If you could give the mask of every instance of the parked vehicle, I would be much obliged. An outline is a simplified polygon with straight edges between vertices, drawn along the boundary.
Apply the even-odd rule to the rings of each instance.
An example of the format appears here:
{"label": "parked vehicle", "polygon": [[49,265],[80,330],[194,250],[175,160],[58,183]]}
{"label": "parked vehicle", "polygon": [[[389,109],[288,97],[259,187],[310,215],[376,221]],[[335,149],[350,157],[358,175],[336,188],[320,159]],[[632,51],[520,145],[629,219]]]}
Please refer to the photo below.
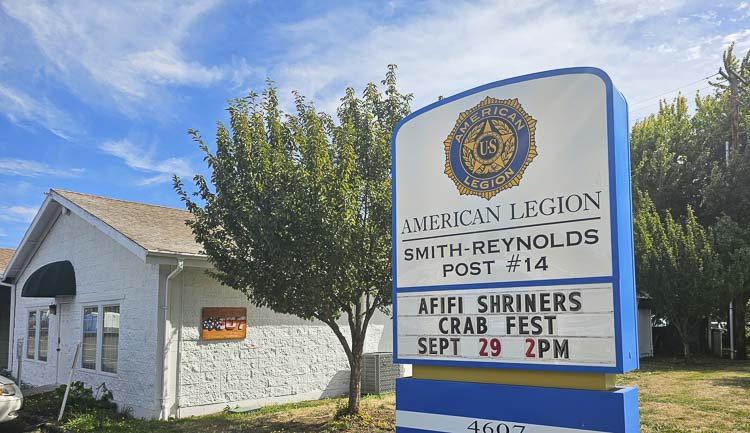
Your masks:
{"label": "parked vehicle", "polygon": [[18,417],[18,412],[21,408],[23,404],[23,396],[19,387],[10,379],[6,377],[0,376],[0,423],[11,421]]}

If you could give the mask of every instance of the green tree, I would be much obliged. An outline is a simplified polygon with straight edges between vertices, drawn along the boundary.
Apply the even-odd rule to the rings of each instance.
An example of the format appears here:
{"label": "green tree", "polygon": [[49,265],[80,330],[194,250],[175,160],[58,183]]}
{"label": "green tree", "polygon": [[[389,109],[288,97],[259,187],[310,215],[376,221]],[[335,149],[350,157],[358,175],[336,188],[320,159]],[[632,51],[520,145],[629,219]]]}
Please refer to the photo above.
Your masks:
{"label": "green tree", "polygon": [[717,250],[721,254],[722,262],[726,269],[726,280],[731,290],[734,307],[735,350],[737,359],[746,359],[747,355],[745,334],[746,329],[748,302],[750,295],[750,153],[744,147],[732,151],[728,164],[716,166],[710,182],[706,189],[705,200],[706,207],[712,215],[716,215]]}
{"label": "green tree", "polygon": [[693,145],[693,133],[688,112],[687,101],[683,96],[678,96],[673,103],[660,102],[659,112],[636,122],[631,132],[632,175],[633,185],[640,190],[648,193],[658,209],[668,209],[678,215],[685,211],[686,207],[700,201],[700,184],[691,182],[689,178],[697,176],[692,170],[698,159]]}
{"label": "green tree", "polygon": [[369,322],[378,309],[388,314],[391,301],[391,221],[390,142],[393,128],[410,110],[411,95],[400,93],[396,85],[395,65],[390,65],[383,83],[385,92],[371,82],[359,99],[352,88],[347,88],[337,112],[338,123],[328,114],[316,112],[313,105],[295,92],[295,114],[285,114],[280,110],[276,90],[270,81],[261,96],[255,93],[229,103],[229,127],[218,124],[215,152],[211,150],[196,131],[189,132],[202,150],[211,173],[210,182],[200,175],[194,178],[196,192],[189,194],[180,178],[175,178],[173,186],[194,218],[189,224],[213,265],[212,275],[224,284],[243,292],[255,305],[325,323],[336,335],[347,356],[351,370],[348,413],[353,414],[359,411],[363,350]]}
{"label": "green tree", "polygon": [[718,70],[722,80],[712,83],[721,96],[725,115],[718,123],[729,137],[725,140],[730,151],[720,164],[715,164],[710,181],[705,194],[706,213],[714,218],[717,225],[721,224],[721,228],[726,229],[735,224],[737,230],[731,230],[736,236],[734,242],[726,242],[727,236],[723,236],[724,241],[719,246],[723,262],[729,273],[728,280],[733,285],[734,337],[736,359],[746,359],[747,355],[745,334],[746,330],[746,313],[749,295],[744,270],[750,267],[750,263],[746,259],[746,249],[750,242],[750,201],[750,157],[747,149],[750,122],[750,51],[740,60],[734,54],[734,43],[723,53],[723,66]]}
{"label": "green tree", "polygon": [[719,289],[723,287],[721,280],[721,267],[718,255],[714,250],[712,235],[699,224],[691,207],[687,207],[684,222],[676,221],[668,210],[662,216],[646,193],[641,193],[639,200],[640,205],[635,214],[634,223],[634,233],[636,249],[636,265],[637,287],[652,296],[660,314],[666,317],[672,323],[682,339],[685,359],[689,360],[691,356],[690,341],[696,330],[698,324],[705,317],[715,312],[725,295]]}
{"label": "green tree", "polygon": [[[750,168],[750,154],[746,151],[750,120],[750,93],[746,90],[750,79],[750,52],[741,61],[732,54],[734,46],[730,46],[725,52],[719,78],[713,82],[713,92],[705,96],[696,94],[694,115],[690,116],[685,97],[679,96],[672,102],[662,101],[658,112],[635,123],[631,134],[634,204],[637,209],[644,192],[653,200],[651,204],[663,217],[667,211],[677,220],[685,222],[688,206],[694,210],[697,221],[707,230],[715,235],[715,250],[726,273],[723,281],[731,290],[717,286],[704,288],[725,297],[719,302],[726,303],[718,314],[725,315],[726,307],[732,299],[739,308],[735,308],[736,347],[739,358],[744,358],[744,346],[741,329],[745,326],[744,307],[747,303],[747,280],[744,269],[750,269],[746,249],[750,244]],[[725,161],[725,142],[731,149],[729,161]],[[638,287],[644,291],[649,281],[644,281]],[[667,280],[674,280],[671,275],[665,273]],[[636,250],[643,249],[641,245],[636,244]],[[650,281],[658,277],[651,274]]]}

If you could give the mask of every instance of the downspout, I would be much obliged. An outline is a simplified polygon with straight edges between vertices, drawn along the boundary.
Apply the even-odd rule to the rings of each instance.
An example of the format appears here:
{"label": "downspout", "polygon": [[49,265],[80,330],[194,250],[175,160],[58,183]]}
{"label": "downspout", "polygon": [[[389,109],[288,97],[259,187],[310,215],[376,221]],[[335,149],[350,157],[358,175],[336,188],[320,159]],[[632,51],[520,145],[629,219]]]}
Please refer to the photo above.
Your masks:
{"label": "downspout", "polygon": [[184,260],[178,258],[177,263],[177,267],[167,276],[165,284],[164,304],[162,307],[164,315],[163,330],[162,364],[162,387],[160,401],[160,419],[168,419],[168,409],[166,406],[166,401],[169,393],[168,380],[168,376],[166,375],[168,359],[168,350],[169,342],[167,332],[168,328],[167,324],[170,319],[169,298],[169,284],[172,279],[183,271],[184,267]]}
{"label": "downspout", "polygon": [[179,420],[180,416],[181,376],[181,355],[182,351],[181,346],[182,340],[183,318],[183,309],[184,301],[183,297],[184,291],[184,276],[179,298],[180,302],[180,311],[177,346],[176,376],[175,399],[176,416]]}
{"label": "downspout", "polygon": [[[10,322],[9,325],[9,339],[8,364],[8,371],[13,372],[14,370],[14,361],[16,357],[14,355],[14,351],[16,347],[15,338],[15,325],[16,317],[15,313],[16,305],[16,284],[6,284],[10,289],[11,299],[9,317]],[[18,385],[20,386],[20,382]]]}

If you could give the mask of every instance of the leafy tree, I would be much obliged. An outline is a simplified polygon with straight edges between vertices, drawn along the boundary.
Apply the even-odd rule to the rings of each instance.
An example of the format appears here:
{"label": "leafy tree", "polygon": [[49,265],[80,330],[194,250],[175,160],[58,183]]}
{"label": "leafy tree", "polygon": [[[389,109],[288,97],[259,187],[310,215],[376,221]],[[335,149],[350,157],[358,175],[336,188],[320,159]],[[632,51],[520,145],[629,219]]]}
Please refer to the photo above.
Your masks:
{"label": "leafy tree", "polygon": [[698,201],[700,184],[691,180],[696,176],[691,169],[697,158],[691,145],[693,133],[690,123],[686,99],[680,95],[672,104],[661,102],[658,113],[651,115],[636,123],[631,131],[631,149],[633,165],[632,169],[633,185],[649,194],[658,209],[669,209],[678,214],[683,213],[687,205]]}
{"label": "leafy tree", "polygon": [[[697,222],[715,236],[715,250],[726,273],[723,283],[732,290],[717,286],[707,286],[703,289],[724,297],[719,302],[724,304],[719,313],[723,316],[731,298],[741,308],[735,309],[735,327],[739,336],[745,324],[744,308],[748,299],[747,287],[750,282],[745,275],[750,268],[747,250],[750,244],[750,154],[746,150],[750,127],[750,94],[747,87],[750,82],[750,52],[741,61],[732,54],[734,46],[730,46],[725,52],[719,78],[711,83],[714,87],[713,93],[705,96],[697,94],[695,100],[695,113],[690,116],[685,97],[680,95],[672,102],[662,101],[658,112],[636,123],[631,133],[633,186],[636,210],[642,205],[638,202],[646,193],[652,201],[644,206],[653,206],[664,219],[668,211],[677,221],[686,221],[688,206],[694,211]],[[651,274],[648,279],[639,278],[639,289],[648,292],[645,288],[659,276]],[[744,344],[742,338],[738,337],[736,348],[740,359],[744,357]],[[636,237],[636,251],[644,251],[643,238]],[[729,143],[731,150],[729,162],[725,161],[725,143]],[[669,270],[664,269],[666,284],[678,277],[668,274]],[[647,268],[643,262],[638,271],[645,272]],[[657,309],[664,311],[657,302]]]}
{"label": "leafy tree", "polygon": [[745,332],[748,303],[750,296],[750,152],[743,148],[733,150],[727,165],[716,166],[706,191],[705,198],[706,209],[718,219],[714,225],[717,235],[717,250],[721,253],[722,262],[726,268],[727,282],[731,288],[734,305],[735,350],[737,359],[747,358]]}
{"label": "leafy tree", "polygon": [[196,131],[189,131],[203,152],[211,174],[210,182],[200,175],[194,177],[196,192],[189,194],[179,178],[174,178],[174,187],[195,219],[188,224],[214,266],[212,275],[224,284],[241,291],[257,306],[324,322],[332,329],[346,353],[351,369],[348,412],[354,415],[359,409],[363,351],[368,325],[377,310],[388,313],[391,297],[391,225],[390,138],[396,123],[409,113],[411,96],[400,93],[396,86],[395,65],[390,65],[384,81],[385,94],[374,84],[369,84],[359,99],[352,88],[347,88],[337,112],[338,124],[330,115],[318,112],[300,95],[295,93],[295,114],[284,114],[280,109],[276,90],[270,81],[260,97],[257,93],[229,102],[230,127],[218,124],[215,152],[211,150]]}
{"label": "leafy tree", "polygon": [[639,289],[644,290],[652,297],[660,313],[667,317],[679,334],[683,342],[684,355],[686,360],[691,358],[690,340],[702,318],[714,313],[724,297],[724,293],[714,288],[722,288],[721,277],[721,266],[718,255],[714,250],[711,233],[706,231],[698,222],[691,207],[686,208],[684,224],[675,220],[667,210],[662,217],[651,199],[642,192],[639,199],[640,205],[634,217],[634,231],[636,250],[636,276]]}
{"label": "leafy tree", "polygon": [[729,136],[725,141],[731,150],[726,161],[715,165],[705,196],[706,212],[718,220],[717,225],[724,220],[722,227],[727,228],[734,222],[739,230],[734,230],[740,242],[723,242],[720,246],[724,263],[732,273],[730,279],[733,290],[735,351],[737,359],[746,359],[747,355],[745,333],[749,292],[743,270],[750,266],[750,261],[744,260],[746,247],[750,244],[750,237],[741,235],[750,232],[750,155],[747,151],[748,135],[750,123],[750,51],[740,60],[734,54],[734,43],[723,53],[723,66],[718,70],[722,80],[712,83],[725,101],[725,119],[718,124],[727,131]]}

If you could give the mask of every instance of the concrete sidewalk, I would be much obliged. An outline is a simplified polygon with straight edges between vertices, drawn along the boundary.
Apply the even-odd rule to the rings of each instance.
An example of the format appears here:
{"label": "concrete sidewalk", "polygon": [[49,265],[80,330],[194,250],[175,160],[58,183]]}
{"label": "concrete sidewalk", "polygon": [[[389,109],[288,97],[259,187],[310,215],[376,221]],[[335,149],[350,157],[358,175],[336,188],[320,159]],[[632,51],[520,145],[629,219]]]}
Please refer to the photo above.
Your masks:
{"label": "concrete sidewalk", "polygon": [[27,388],[22,389],[22,393],[24,397],[27,397],[44,393],[53,391],[55,389],[60,385],[51,384],[49,385],[45,385]]}

